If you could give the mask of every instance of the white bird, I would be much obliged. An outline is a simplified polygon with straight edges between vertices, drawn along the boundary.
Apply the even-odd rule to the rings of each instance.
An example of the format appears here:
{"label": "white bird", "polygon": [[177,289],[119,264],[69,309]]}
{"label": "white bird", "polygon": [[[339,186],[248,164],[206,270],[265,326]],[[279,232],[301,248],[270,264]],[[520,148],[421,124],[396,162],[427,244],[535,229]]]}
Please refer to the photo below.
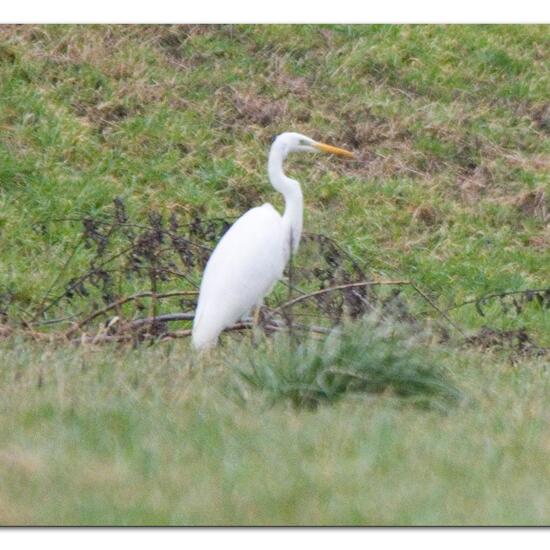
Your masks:
{"label": "white bird", "polygon": [[285,210],[282,217],[269,202],[249,210],[235,222],[219,242],[208,261],[202,279],[192,332],[193,345],[197,349],[207,349],[216,345],[220,333],[260,304],[283,274],[284,269],[291,255],[297,251],[302,231],[303,197],[299,182],[288,177],[283,172],[283,162],[290,152],[312,152],[321,151],[351,158],[354,154],[343,149],[315,141],[301,134],[288,132],[279,135],[272,144],[268,162],[268,173],[271,185],[285,197]]}

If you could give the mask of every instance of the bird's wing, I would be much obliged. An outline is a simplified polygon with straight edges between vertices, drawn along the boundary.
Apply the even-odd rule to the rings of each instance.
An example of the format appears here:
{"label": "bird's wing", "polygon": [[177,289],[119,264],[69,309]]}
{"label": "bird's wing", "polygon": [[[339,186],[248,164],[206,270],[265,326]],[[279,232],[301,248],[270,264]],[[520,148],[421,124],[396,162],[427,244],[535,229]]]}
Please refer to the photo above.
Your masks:
{"label": "bird's wing", "polygon": [[194,323],[194,339],[203,339],[207,341],[218,336],[219,332],[236,321],[262,300],[277,280],[282,276],[286,260],[282,218],[270,204],[265,205],[250,210],[237,220],[221,240],[210,257],[204,272]]}

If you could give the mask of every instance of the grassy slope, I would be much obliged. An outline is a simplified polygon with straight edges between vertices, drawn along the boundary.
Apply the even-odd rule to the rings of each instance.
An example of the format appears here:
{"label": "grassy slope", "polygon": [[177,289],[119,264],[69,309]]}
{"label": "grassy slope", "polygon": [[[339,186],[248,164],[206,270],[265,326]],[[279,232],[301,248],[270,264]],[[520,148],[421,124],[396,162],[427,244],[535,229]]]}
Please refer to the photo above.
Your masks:
{"label": "grassy slope", "polygon": [[[101,209],[120,194],[138,217],[149,208],[216,215],[237,214],[265,199],[282,204],[265,179],[265,155],[271,136],[288,128],[360,151],[364,164],[309,157],[290,160],[288,170],[304,183],[307,230],[323,230],[369,261],[377,275],[413,278],[443,306],[490,291],[546,286],[550,276],[550,236],[547,215],[550,109],[549,27],[359,27],[236,27],[180,29],[165,27],[67,27],[6,27],[0,30],[0,290],[18,312],[38,303],[75,242],[74,225],[49,221]],[[540,363],[526,362],[514,369],[498,356],[455,355],[449,359],[459,382],[475,400],[446,417],[396,407],[392,400],[345,401],[314,413],[296,413],[283,407],[266,410],[260,401],[240,410],[222,395],[232,375],[220,368],[230,351],[221,351],[189,381],[186,343],[138,352],[53,351],[11,342],[1,344],[2,390],[0,522],[100,522],[477,523],[544,522],[550,517],[547,454],[550,442],[546,404],[550,390]],[[455,319],[468,329],[487,323],[505,328],[526,325],[542,344],[549,345],[550,317],[534,307],[519,318],[506,318],[490,310],[485,320],[466,307],[455,312]],[[74,261],[76,267],[87,252],[81,250]],[[40,229],[47,222],[48,238]]]}

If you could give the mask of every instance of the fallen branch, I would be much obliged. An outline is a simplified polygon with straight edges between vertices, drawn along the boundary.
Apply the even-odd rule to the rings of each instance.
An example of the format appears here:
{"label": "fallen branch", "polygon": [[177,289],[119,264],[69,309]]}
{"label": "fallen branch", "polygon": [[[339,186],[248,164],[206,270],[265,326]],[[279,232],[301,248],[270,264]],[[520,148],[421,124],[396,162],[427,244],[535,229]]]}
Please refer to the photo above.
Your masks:
{"label": "fallen branch", "polygon": [[[153,292],[149,291],[145,291],[123,298],[111,303],[103,308],[95,311],[66,332],[67,337],[71,337],[76,332],[80,330],[90,322],[99,316],[111,310],[119,307],[129,302],[142,298],[153,297]],[[198,291],[174,291],[160,294],[156,294],[156,298],[159,299],[177,296],[183,296],[196,295]]]}
{"label": "fallen branch", "polygon": [[192,321],[194,318],[194,311],[189,313],[176,313],[159,315],[155,317],[149,317],[136,319],[128,323],[128,327],[135,328],[145,325],[155,323],[162,323],[176,321]]}
{"label": "fallen branch", "polygon": [[[162,341],[171,339],[186,338],[192,335],[192,329],[184,329],[177,331],[170,331],[157,335],[149,333],[137,333],[132,331],[115,334],[106,334],[102,331],[94,335],[83,334],[79,337],[71,339],[71,343],[76,345],[87,344],[116,343],[128,342],[133,341],[137,338],[140,340],[158,340]],[[332,330],[324,327],[316,326],[311,326],[299,323],[293,323],[293,328],[307,332],[326,335],[332,332]],[[253,329],[255,326],[252,320],[250,319],[235,324],[229,327],[225,328],[223,332],[233,332]],[[265,330],[274,332],[288,331],[288,326],[282,321],[271,320],[268,324],[261,326]],[[194,315],[187,313],[181,314],[167,314],[156,319],[158,321],[191,320]],[[144,318],[133,321],[128,327],[135,328],[152,322],[154,318]]]}
{"label": "fallen branch", "polygon": [[[181,338],[185,338],[192,335],[192,329],[183,329],[185,330],[167,332],[160,335],[145,333],[137,334],[133,332],[128,332],[117,334],[102,334],[101,332],[95,335],[82,334],[79,338],[72,338],[71,342],[76,345],[85,344],[96,344],[113,342],[117,343],[131,341],[137,337],[141,340],[161,340]],[[253,328],[252,322],[239,322],[227,328],[223,332],[246,330]],[[273,326],[273,330],[279,330],[278,326]]]}

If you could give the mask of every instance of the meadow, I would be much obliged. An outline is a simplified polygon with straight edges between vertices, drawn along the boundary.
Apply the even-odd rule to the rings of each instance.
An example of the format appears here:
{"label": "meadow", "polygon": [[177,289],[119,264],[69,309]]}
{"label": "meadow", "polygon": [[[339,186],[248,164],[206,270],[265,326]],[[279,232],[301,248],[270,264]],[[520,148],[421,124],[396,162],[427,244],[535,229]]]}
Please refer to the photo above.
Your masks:
{"label": "meadow", "polygon": [[[550,521],[550,385],[547,366],[550,355],[550,30],[549,26],[375,25],[199,25],[135,26],[0,26],[0,525],[547,525]],[[210,220],[227,224],[249,208],[270,201],[281,211],[284,201],[269,185],[265,166],[272,137],[289,129],[357,152],[357,161],[304,155],[288,158],[285,171],[302,183],[305,198],[304,231],[336,242],[347,271],[327,275],[333,285],[359,273],[370,281],[412,283],[377,287],[376,308],[392,304],[396,333],[350,318],[339,310],[347,341],[317,349],[330,322],[305,309],[300,314],[319,326],[320,335],[296,335],[300,342],[246,330],[225,335],[218,349],[198,356],[186,336],[191,320],[183,318],[137,338],[119,338],[118,325],[138,317],[190,312],[204,261],[221,232]],[[302,292],[317,291],[322,271],[313,238],[299,250],[295,266],[307,275]],[[182,228],[201,236],[202,257],[181,246]],[[291,299],[287,280],[280,283],[266,302],[272,308]],[[93,316],[112,301],[139,294],[137,298]],[[118,253],[139,240],[129,254]]]}

